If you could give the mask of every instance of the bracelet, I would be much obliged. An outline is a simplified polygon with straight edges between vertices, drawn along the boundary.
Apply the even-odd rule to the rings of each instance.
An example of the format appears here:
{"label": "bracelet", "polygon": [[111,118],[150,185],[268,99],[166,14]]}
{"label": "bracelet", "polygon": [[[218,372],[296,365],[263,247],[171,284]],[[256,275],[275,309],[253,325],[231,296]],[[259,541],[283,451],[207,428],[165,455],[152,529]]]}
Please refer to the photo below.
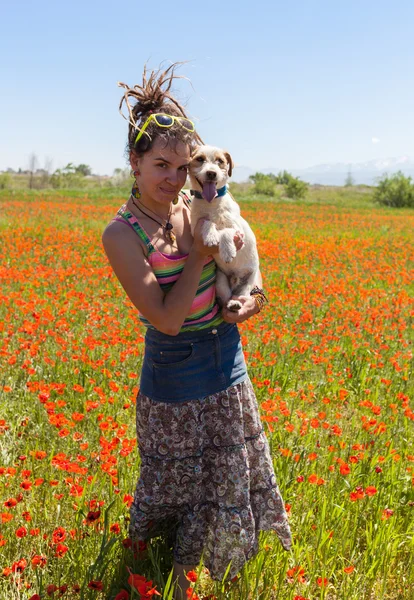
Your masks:
{"label": "bracelet", "polygon": [[259,312],[260,312],[265,304],[269,302],[268,299],[265,294],[263,289],[258,287],[259,286],[256,286],[251,290],[250,295],[253,296],[257,306],[258,306]]}

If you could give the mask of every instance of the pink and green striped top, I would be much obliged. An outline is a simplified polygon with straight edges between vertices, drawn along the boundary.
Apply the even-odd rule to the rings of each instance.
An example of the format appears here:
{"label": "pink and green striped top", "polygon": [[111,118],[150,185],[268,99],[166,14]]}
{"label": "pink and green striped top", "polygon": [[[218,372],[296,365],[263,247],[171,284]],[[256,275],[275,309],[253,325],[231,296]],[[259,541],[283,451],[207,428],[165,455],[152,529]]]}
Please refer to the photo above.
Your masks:
{"label": "pink and green striped top", "polygon": [[[197,291],[189,312],[180,331],[192,331],[216,326],[222,322],[221,312],[216,300],[215,282],[216,278],[216,263],[212,257],[206,257]],[[185,265],[188,255],[168,255],[160,252],[152,243],[148,235],[135,216],[126,209],[126,203],[117,212],[120,218],[116,217],[112,220],[123,222],[132,227],[147,247],[148,251],[147,257],[162,290],[167,293],[178,279]],[[140,313],[139,317],[142,323],[147,327],[155,329],[151,323]],[[187,205],[192,199],[183,192],[179,193]]]}

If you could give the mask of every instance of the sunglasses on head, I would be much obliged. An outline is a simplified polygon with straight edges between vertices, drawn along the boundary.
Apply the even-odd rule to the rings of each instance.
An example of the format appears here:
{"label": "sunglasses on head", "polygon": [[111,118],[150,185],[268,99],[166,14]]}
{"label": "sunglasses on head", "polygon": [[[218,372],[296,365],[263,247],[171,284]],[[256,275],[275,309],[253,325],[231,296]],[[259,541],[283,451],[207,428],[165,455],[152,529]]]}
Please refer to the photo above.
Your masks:
{"label": "sunglasses on head", "polygon": [[181,127],[190,132],[194,132],[195,128],[194,123],[187,118],[174,116],[162,113],[152,113],[148,118],[138,133],[135,142],[135,146],[144,133],[146,129],[152,120],[160,127],[168,128],[173,126],[176,121]]}

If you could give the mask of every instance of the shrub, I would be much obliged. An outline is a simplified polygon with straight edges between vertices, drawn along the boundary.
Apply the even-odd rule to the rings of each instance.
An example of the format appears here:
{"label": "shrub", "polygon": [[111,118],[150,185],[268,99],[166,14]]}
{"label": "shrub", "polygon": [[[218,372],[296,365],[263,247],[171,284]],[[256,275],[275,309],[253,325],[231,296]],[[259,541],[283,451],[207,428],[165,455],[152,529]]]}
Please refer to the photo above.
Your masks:
{"label": "shrub", "polygon": [[274,196],[276,192],[276,187],[274,182],[270,179],[262,179],[264,180],[259,180],[255,185],[255,191],[257,194],[261,194],[270,196]]}
{"label": "shrub", "polygon": [[302,181],[298,178],[291,176],[288,182],[284,187],[287,197],[296,199],[300,199],[304,198],[308,190],[308,184]]}
{"label": "shrub", "polygon": [[274,196],[276,193],[276,179],[275,175],[271,174],[264,174],[259,172],[253,175],[248,178],[254,183],[254,191],[258,194],[262,194],[270,196]]}
{"label": "shrub", "polygon": [[280,171],[276,177],[275,178],[275,183],[282,185],[287,185],[293,177],[290,173],[285,170],[284,171]]}
{"label": "shrub", "polygon": [[6,189],[12,187],[12,179],[9,173],[5,172],[6,173],[0,173],[0,189]]}
{"label": "shrub", "polygon": [[414,207],[414,187],[411,177],[407,177],[400,171],[390,176],[389,177],[386,173],[383,178],[378,181],[378,185],[374,192],[373,199],[380,204],[395,207]]}

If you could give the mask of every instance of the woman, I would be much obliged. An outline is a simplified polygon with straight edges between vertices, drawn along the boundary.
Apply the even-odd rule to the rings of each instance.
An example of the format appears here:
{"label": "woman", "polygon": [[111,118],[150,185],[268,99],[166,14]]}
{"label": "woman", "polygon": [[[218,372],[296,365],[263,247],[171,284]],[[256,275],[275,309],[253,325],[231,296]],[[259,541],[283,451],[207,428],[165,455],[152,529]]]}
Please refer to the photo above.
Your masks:
{"label": "woman", "polygon": [[[120,105],[125,101],[129,111],[128,152],[136,181],[130,197],[103,233],[102,241],[111,266],[147,329],[140,387],[136,402],[136,421],[141,470],[131,509],[130,536],[135,541],[148,539],[162,531],[174,531],[174,575],[184,596],[189,583],[184,573],[197,567],[201,555],[213,578],[221,580],[230,562],[230,577],[234,577],[246,561],[257,552],[259,530],[275,530],[284,548],[290,549],[291,538],[287,517],[275,478],[267,440],[263,431],[254,392],[246,370],[237,323],[250,318],[262,308],[265,296],[259,288],[241,299],[243,306],[236,314],[220,309],[215,298],[215,265],[212,255],[218,249],[204,246],[200,232],[202,221],[197,224],[193,239],[190,227],[190,197],[183,192],[192,150],[201,141],[181,106],[170,93],[175,64],[163,73],[153,71],[148,79],[144,70],[143,85],[126,89]],[[237,233],[234,241],[239,250],[243,242]]]}

